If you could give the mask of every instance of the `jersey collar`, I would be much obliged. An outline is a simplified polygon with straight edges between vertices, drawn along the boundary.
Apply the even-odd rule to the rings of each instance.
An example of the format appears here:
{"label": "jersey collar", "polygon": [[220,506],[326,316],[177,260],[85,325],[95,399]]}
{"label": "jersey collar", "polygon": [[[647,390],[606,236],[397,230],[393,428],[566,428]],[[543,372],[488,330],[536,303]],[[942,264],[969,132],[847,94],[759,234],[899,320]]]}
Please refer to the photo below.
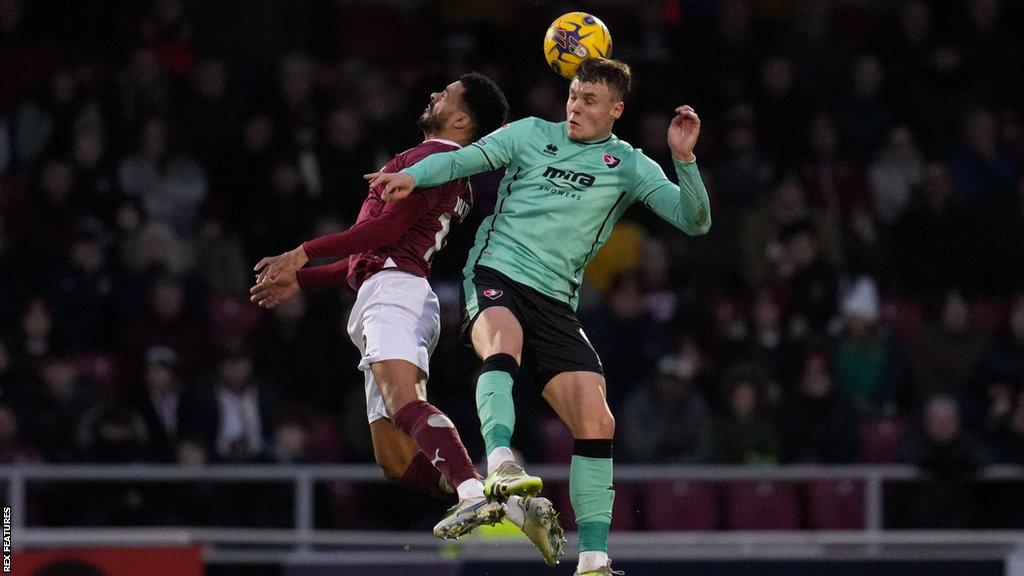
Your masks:
{"label": "jersey collar", "polygon": [[424,141],[425,142],[437,142],[454,146],[457,148],[462,148],[462,146],[455,142],[448,140],[437,138],[431,138]]}

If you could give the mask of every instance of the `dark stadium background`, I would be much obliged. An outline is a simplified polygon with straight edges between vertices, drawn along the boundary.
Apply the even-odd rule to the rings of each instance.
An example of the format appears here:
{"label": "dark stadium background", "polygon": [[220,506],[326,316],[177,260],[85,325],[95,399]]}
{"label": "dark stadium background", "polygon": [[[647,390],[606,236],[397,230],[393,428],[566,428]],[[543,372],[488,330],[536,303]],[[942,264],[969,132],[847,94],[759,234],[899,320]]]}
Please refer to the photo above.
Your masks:
{"label": "dark stadium background", "polygon": [[[616,460],[621,463],[774,464],[908,463],[934,473],[930,482],[889,487],[884,521],[889,528],[1022,528],[1024,495],[1020,481],[980,487],[970,479],[988,464],[1024,464],[1024,7],[1012,1],[920,2],[771,0],[619,2],[215,0],[98,1],[0,0],[0,463],[372,463],[356,354],[344,331],[351,293],[312,291],[268,314],[247,302],[254,262],[352,222],[367,190],[361,176],[420,139],[414,121],[434,91],[471,69],[490,75],[508,94],[514,117],[563,118],[566,82],[544,68],[541,35],[554,16],[579,8],[601,16],[613,33],[614,55],[633,66],[635,92],[614,132],[669,167],[665,130],[675,105],[692,104],[704,121],[696,154],[712,200],[713,231],[703,238],[686,238],[640,208],[632,211],[589,271],[580,315],[607,368],[610,404],[617,417]],[[26,515],[31,525],[290,525],[290,508],[262,489],[224,493],[180,483],[164,494],[143,485],[34,490]],[[471,390],[478,361],[457,343],[460,271],[478,222],[492,210],[497,175],[476,177],[477,207],[435,262],[434,285],[443,303],[443,337],[434,358],[429,396],[458,423],[472,456],[483,456]],[[441,507],[381,484],[364,489],[359,511],[321,494],[317,523],[323,528],[429,528]],[[526,383],[518,387],[516,445],[529,463],[564,463],[564,437]],[[248,440],[217,442],[215,390],[231,381],[259,389],[260,428]],[[182,390],[176,431],[162,428],[146,386],[168,377]],[[801,499],[793,512],[798,528],[814,524]],[[744,528],[742,521],[722,513],[717,529]],[[631,527],[654,530],[655,522],[641,514]]]}

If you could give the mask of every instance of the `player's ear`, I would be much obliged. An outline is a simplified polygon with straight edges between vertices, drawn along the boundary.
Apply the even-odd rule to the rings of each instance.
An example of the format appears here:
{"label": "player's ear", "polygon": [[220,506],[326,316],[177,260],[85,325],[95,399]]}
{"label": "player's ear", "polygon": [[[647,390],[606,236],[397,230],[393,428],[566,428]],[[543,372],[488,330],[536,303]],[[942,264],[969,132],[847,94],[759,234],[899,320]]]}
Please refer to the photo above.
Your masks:
{"label": "player's ear", "polygon": [[452,127],[458,129],[467,129],[471,128],[471,119],[468,114],[461,112],[454,114],[452,121]]}
{"label": "player's ear", "polygon": [[614,120],[618,120],[621,116],[624,110],[624,102],[621,100],[619,100],[614,103],[610,114]]}

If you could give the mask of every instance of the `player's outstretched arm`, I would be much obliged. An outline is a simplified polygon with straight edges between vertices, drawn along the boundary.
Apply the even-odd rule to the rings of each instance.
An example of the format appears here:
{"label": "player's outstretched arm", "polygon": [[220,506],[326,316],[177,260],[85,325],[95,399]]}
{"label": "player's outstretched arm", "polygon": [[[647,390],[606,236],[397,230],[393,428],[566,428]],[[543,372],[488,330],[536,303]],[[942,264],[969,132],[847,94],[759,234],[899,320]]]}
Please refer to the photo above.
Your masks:
{"label": "player's outstretched arm", "polygon": [[693,151],[700,132],[700,119],[690,106],[682,106],[675,109],[676,114],[668,127],[667,138],[678,180],[678,186],[667,178],[659,165],[642,154],[638,156],[636,168],[636,200],[642,202],[655,213],[687,234],[694,235],[706,234],[710,229],[711,223],[709,198],[697,167]]}
{"label": "player's outstretched arm", "polygon": [[286,272],[292,272],[303,267],[310,260],[302,244],[299,247],[276,256],[266,257],[262,259],[255,265],[253,270],[259,274],[257,282],[260,282],[265,279],[274,279],[279,275]]}
{"label": "player's outstretched arm", "polygon": [[312,287],[342,286],[346,281],[348,268],[348,259],[346,258],[335,263],[292,271],[282,272],[273,279],[267,278],[260,279],[250,290],[250,300],[262,307],[269,309],[273,308],[294,296],[301,289]]}
{"label": "player's outstretched arm", "polygon": [[385,201],[392,202],[408,196],[415,187],[434,187],[451,181],[507,166],[516,152],[519,142],[527,138],[536,121],[534,118],[526,118],[511,123],[461,149],[443,153],[432,154],[394,174],[374,173],[365,175],[371,186],[384,185],[381,195]]}

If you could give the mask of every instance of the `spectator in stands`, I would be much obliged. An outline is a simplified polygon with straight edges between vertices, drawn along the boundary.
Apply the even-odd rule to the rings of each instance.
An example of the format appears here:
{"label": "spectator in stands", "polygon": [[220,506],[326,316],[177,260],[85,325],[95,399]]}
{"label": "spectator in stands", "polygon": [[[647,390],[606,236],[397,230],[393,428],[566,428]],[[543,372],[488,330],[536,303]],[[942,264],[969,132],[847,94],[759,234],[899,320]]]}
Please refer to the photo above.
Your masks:
{"label": "spectator in stands", "polygon": [[104,230],[98,219],[82,224],[69,251],[67,260],[59,267],[55,267],[56,277],[56,289],[51,297],[56,309],[56,316],[61,318],[69,339],[78,349],[104,350],[111,346],[111,336],[117,332],[117,301],[115,291],[115,277],[108,264],[104,241]]}
{"label": "spectator in stands", "polygon": [[842,222],[854,208],[865,206],[869,201],[863,174],[859,166],[843,153],[840,129],[833,115],[823,112],[813,115],[808,139],[810,152],[800,166],[800,174],[806,185],[809,203],[821,210],[830,218],[836,222]]}
{"label": "spectator in stands", "polygon": [[897,225],[893,245],[904,289],[923,295],[941,294],[950,288],[961,288],[968,284],[969,242],[970,236],[964,232],[973,229],[971,214],[961,202],[946,164],[934,161],[927,164],[924,170],[921,186],[917,192],[914,200]]}
{"label": "spectator in stands", "polygon": [[986,461],[981,447],[973,437],[961,427],[959,403],[947,396],[935,396],[928,399],[922,411],[921,433],[910,438],[904,448],[902,461],[919,467],[930,475],[911,493],[907,506],[907,520],[911,527],[926,528],[964,528],[972,526],[977,505],[975,496],[969,481]]}
{"label": "spectator in stands", "polygon": [[791,337],[799,339],[826,335],[837,309],[839,277],[836,270],[823,256],[820,242],[811,223],[804,221],[793,224],[783,231],[781,238],[784,243],[784,250],[778,271],[779,278],[784,283],[789,304],[789,332]]}
{"label": "spectator in stands", "polygon": [[21,463],[36,463],[44,461],[42,455],[27,443],[21,434],[17,415],[12,408],[0,402],[0,465],[11,465]]}
{"label": "spectator in stands", "polygon": [[828,356],[822,351],[814,351],[807,355],[797,392],[784,399],[778,417],[779,440],[781,452],[781,461],[788,464],[801,463],[845,464],[854,462],[859,450],[857,434],[858,417],[854,408],[845,397],[836,391],[832,378]]}
{"label": "spectator in stands", "polygon": [[968,208],[977,212],[983,211],[994,203],[1002,193],[1011,189],[1020,175],[1020,163],[1000,141],[999,130],[994,116],[989,110],[980,109],[969,113],[964,121],[963,132],[963,139],[950,156],[948,162],[952,177]]}
{"label": "spectator in stands", "polygon": [[152,448],[154,458],[163,462],[171,462],[175,460],[177,446],[180,440],[195,431],[199,425],[197,421],[197,398],[189,391],[183,390],[183,383],[178,372],[178,355],[172,348],[160,345],[151,347],[146,354],[143,376],[145,387],[139,403],[139,410],[143,417]]}
{"label": "spectator in stands", "polygon": [[12,356],[7,343],[4,339],[0,337],[0,403],[11,406],[22,405],[30,391],[23,375],[18,373],[19,368],[16,361]]}
{"label": "spectator in stands", "polygon": [[740,248],[742,256],[738,263],[742,267],[734,271],[737,276],[744,279],[751,286],[758,286],[767,281],[774,280],[780,266],[787,265],[785,238],[786,231],[808,221],[816,236],[825,260],[834,267],[841,264],[841,238],[837,223],[831,220],[821,211],[807,204],[805,188],[795,176],[787,175],[775,186],[770,204],[750,211],[745,217],[741,229]]}
{"label": "spectator in stands", "polygon": [[42,362],[41,373],[41,384],[35,394],[28,401],[22,421],[27,435],[33,444],[39,448],[47,460],[53,462],[69,462],[75,459],[75,435],[81,418],[93,403],[94,395],[82,380],[80,374],[71,359],[58,354],[46,357]]}
{"label": "spectator in stands", "polygon": [[249,353],[241,348],[228,351],[220,360],[217,377],[213,389],[213,393],[204,400],[205,404],[200,407],[200,414],[209,414],[211,418],[202,420],[202,434],[216,459],[227,462],[240,463],[265,460],[267,456],[269,433],[277,403],[276,397],[267,386],[257,381]]}
{"label": "spectator in stands", "polygon": [[[800,369],[799,365],[801,358],[800,346],[792,340],[784,329],[784,304],[782,291],[765,288],[757,293],[751,306],[751,328],[745,339],[730,349],[724,359],[730,364],[740,363],[757,365],[765,371],[769,378],[769,395],[776,396],[783,394],[782,388],[792,381],[796,381]],[[779,388],[778,392],[772,392],[771,388]]]}
{"label": "spectator in stands", "polygon": [[152,460],[152,448],[144,417],[136,410],[118,399],[113,401],[100,400],[82,415],[76,434],[75,444],[83,461],[102,463],[121,463],[144,462]]}
{"label": "spectator in stands", "polygon": [[309,432],[308,428],[299,420],[294,418],[283,420],[274,427],[273,436],[273,441],[270,451],[272,462],[284,464],[300,464],[312,462]]}
{"label": "spectator in stands", "polygon": [[850,85],[838,106],[838,118],[843,130],[848,136],[851,151],[856,161],[863,161],[881,144],[895,114],[884,85],[886,72],[877,56],[873,54],[863,54],[856,59],[851,72]]}
{"label": "spectator in stands", "polygon": [[725,379],[724,385],[726,397],[725,414],[717,419],[714,426],[713,439],[715,461],[725,464],[773,464],[779,462],[779,449],[776,432],[771,420],[762,408],[762,392],[763,376],[754,370],[741,367],[733,367]]}
{"label": "spectator in stands", "polygon": [[636,273],[625,273],[614,277],[605,298],[605,305],[589,315],[586,320],[587,335],[606,366],[605,378],[608,382],[609,404],[613,407],[621,405],[625,397],[636,387],[636,383],[649,379],[653,373],[656,359],[668,349],[665,331],[651,327],[657,326],[644,306],[644,297],[639,277]]}
{"label": "spectator in stands", "polygon": [[179,356],[179,368],[186,377],[192,377],[205,368],[208,355],[206,326],[200,317],[194,316],[195,310],[190,307],[183,280],[168,276],[162,276],[155,281],[149,291],[149,303],[148,312],[128,327],[123,348],[133,362],[132,373],[141,373],[146,352],[153,346],[162,345],[172,347]]}
{"label": "spectator in stands", "polygon": [[743,104],[733,107],[728,113],[724,136],[726,151],[717,164],[713,179],[719,192],[717,198],[716,226],[724,221],[730,223],[729,229],[734,230],[741,214],[768,201],[767,194],[775,177],[774,166],[759,147],[755,125],[755,113],[751,105]]}
{"label": "spectator in stands", "polygon": [[944,298],[940,309],[916,344],[913,357],[914,377],[913,393],[916,400],[922,400],[937,394],[957,395],[965,388],[972,371],[985,349],[985,339],[973,328],[969,309],[963,297],[958,293],[950,291]]}
{"label": "spectator in stands", "polygon": [[868,170],[868,178],[870,186],[872,203],[881,225],[887,228],[896,224],[911,201],[913,191],[920,184],[924,165],[924,159],[908,126],[899,124],[889,132],[887,141]]}
{"label": "spectator in stands", "polygon": [[626,461],[674,463],[706,463],[712,461],[712,422],[710,410],[701,392],[695,388],[694,379],[703,368],[703,359],[694,341],[687,337],[678,354],[663,357],[658,363],[655,379],[633,392],[626,403],[622,421],[622,451]]}
{"label": "spectator in stands", "polygon": [[980,386],[993,382],[1024,382],[1024,292],[1016,297],[1007,317],[1006,327],[1003,332],[986,352],[984,356],[975,369],[971,378],[974,383]]}
{"label": "spectator in stands", "polygon": [[844,328],[836,342],[833,354],[837,384],[840,393],[850,400],[860,415],[890,415],[896,412],[901,392],[901,364],[894,340],[885,328],[880,325],[880,306],[877,286],[872,278],[865,276],[859,278],[843,299],[842,309]]}
{"label": "spectator in stands", "polygon": [[1015,189],[1006,194],[996,202],[984,219],[981,228],[982,253],[977,264],[986,292],[993,294],[1013,295],[1024,293],[1024,267],[1018,264],[1024,260],[1024,203],[1024,176],[1017,181]]}
{"label": "spectator in stands", "polygon": [[139,199],[148,217],[154,220],[171,226],[177,233],[187,236],[193,232],[198,222],[198,209],[206,198],[208,185],[206,175],[202,167],[180,148],[170,133],[171,129],[164,117],[152,116],[144,122],[137,152],[123,160],[119,167],[119,182],[122,192],[129,197]]}
{"label": "spectator in stands", "polygon": [[986,397],[988,405],[982,430],[982,438],[991,452],[992,457],[995,462],[1015,464],[1024,464],[1024,380],[1018,380],[1016,384],[994,381],[986,386]]}

